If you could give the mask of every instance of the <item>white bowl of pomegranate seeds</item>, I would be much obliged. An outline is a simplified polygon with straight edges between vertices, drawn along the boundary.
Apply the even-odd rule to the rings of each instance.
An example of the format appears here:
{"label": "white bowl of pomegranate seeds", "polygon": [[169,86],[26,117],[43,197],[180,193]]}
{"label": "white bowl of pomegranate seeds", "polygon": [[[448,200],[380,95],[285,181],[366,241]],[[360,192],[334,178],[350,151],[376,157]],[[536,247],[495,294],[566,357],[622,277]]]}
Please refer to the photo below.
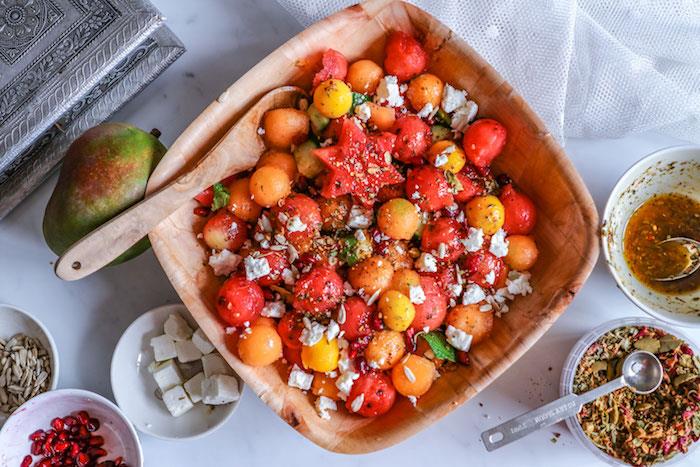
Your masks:
{"label": "white bowl of pomegranate seeds", "polygon": [[143,467],[143,456],[141,446],[135,430],[117,406],[100,395],[88,391],[75,389],[63,389],[44,393],[30,400],[20,407],[7,421],[0,432],[0,465],[14,467],[48,467],[52,465],[61,465],[119,467]]}

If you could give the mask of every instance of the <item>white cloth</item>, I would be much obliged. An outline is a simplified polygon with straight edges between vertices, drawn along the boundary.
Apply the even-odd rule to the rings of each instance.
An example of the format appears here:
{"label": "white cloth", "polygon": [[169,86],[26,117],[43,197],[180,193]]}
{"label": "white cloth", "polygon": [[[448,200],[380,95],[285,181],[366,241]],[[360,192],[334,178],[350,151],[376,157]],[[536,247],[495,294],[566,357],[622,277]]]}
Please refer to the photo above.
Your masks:
{"label": "white cloth", "polygon": [[[566,137],[618,137],[637,132],[654,129],[685,140],[700,142],[700,0],[411,0],[417,5],[434,15],[460,35],[518,90],[544,121],[553,135],[561,142]],[[290,13],[306,26],[356,1],[349,0],[278,0]]]}

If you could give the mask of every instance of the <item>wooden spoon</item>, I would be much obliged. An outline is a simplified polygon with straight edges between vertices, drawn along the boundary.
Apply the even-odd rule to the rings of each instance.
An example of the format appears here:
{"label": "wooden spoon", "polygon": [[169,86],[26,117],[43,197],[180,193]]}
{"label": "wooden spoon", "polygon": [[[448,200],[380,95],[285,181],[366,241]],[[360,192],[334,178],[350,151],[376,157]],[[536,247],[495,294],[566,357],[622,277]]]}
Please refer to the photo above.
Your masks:
{"label": "wooden spoon", "polygon": [[58,277],[70,281],[83,278],[108,264],[146,235],[157,225],[184,204],[203,190],[226,177],[252,168],[265,148],[262,138],[257,132],[265,112],[270,109],[295,106],[300,98],[307,95],[302,89],[294,86],[284,86],[272,90],[266,94],[250,109],[243,116],[191,171],[183,175],[168,185],[96,229],[70,247],[58,260],[55,266],[55,272]]}

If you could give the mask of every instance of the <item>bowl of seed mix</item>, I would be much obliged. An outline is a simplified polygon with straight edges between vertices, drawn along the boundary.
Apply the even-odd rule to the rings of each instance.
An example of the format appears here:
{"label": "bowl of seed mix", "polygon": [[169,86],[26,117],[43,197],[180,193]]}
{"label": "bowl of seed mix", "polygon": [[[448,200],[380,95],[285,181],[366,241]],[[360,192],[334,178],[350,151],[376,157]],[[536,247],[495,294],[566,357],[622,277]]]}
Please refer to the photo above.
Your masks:
{"label": "bowl of seed mix", "polygon": [[10,305],[0,304],[0,428],[13,412],[28,400],[42,393],[56,388],[58,381],[58,356],[54,341],[46,328],[38,321],[26,312]]}
{"label": "bowl of seed mix", "polygon": [[602,324],[580,339],[571,351],[565,364],[560,383],[560,394],[584,393],[620,376],[623,360],[634,350],[644,350],[654,353],[661,361],[664,371],[663,382],[655,392],[645,395],[636,394],[628,388],[622,388],[583,406],[579,414],[566,420],[567,426],[577,439],[600,459],[612,465],[646,466],[673,463],[684,457],[697,447],[700,436],[700,349],[680,332],[656,320],[640,318],[624,318]]}

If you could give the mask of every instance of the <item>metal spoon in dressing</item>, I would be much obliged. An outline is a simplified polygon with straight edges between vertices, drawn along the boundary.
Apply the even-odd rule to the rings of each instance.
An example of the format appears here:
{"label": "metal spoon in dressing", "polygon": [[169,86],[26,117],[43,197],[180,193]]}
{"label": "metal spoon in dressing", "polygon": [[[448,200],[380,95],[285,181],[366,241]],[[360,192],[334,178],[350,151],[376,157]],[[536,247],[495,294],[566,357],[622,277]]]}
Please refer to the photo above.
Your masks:
{"label": "metal spoon in dressing", "polygon": [[627,356],[622,366],[622,376],[583,394],[571,394],[519,416],[482,433],[481,438],[487,450],[492,451],[506,445],[542,428],[550,426],[578,413],[583,405],[623,387],[628,387],[638,394],[648,394],[656,390],[662,382],[663,370],[661,363],[655,355],[646,351],[635,351]]}
{"label": "metal spoon in dressing", "polygon": [[306,97],[306,93],[300,88],[293,86],[284,86],[272,90],[261,97],[238,121],[218,143],[200,160],[199,164],[164,188],[138,203],[84,237],[69,248],[58,260],[55,266],[56,275],[65,280],[77,280],[94,272],[106,265],[146,235],[162,221],[204,189],[227,177],[254,167],[265,146],[257,130],[266,111],[271,109],[294,106],[301,97]]}
{"label": "metal spoon in dressing", "polygon": [[662,241],[657,244],[658,245],[673,243],[677,243],[682,247],[686,248],[688,252],[686,265],[681,270],[674,274],[664,277],[655,278],[656,281],[665,282],[679,280],[687,277],[693,274],[700,269],[700,242],[691,238],[683,237],[673,237]]}

